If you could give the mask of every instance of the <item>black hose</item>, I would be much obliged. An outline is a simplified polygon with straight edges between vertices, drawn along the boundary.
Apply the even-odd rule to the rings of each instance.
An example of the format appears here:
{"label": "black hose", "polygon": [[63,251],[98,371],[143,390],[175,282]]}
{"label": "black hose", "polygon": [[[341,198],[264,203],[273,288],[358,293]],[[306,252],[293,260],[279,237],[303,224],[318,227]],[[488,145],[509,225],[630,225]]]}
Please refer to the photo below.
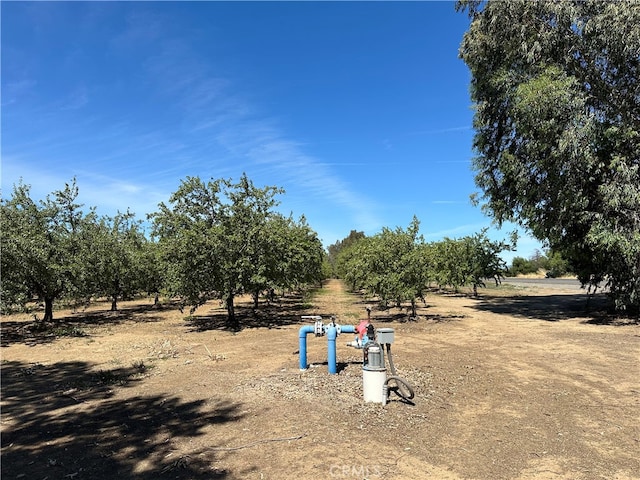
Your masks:
{"label": "black hose", "polygon": [[387,356],[391,370],[392,376],[388,377],[385,382],[386,386],[390,380],[395,381],[396,385],[395,389],[392,387],[388,390],[394,390],[401,397],[406,401],[413,399],[415,395],[413,388],[407,381],[402,378],[398,376],[393,361],[391,351],[391,345],[386,343]]}
{"label": "black hose", "polygon": [[[407,381],[400,377],[396,376],[391,376],[386,379],[385,384],[387,391],[392,390],[396,392],[404,401],[409,402],[414,398],[414,392],[412,387]],[[389,387],[389,381],[396,381],[396,387]]]}

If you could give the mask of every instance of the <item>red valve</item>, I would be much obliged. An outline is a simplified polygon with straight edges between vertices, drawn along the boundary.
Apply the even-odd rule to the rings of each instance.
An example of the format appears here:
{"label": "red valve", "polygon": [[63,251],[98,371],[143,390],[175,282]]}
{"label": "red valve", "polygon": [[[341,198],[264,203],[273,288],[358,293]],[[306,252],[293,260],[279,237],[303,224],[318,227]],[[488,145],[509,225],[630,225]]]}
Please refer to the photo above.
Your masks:
{"label": "red valve", "polygon": [[361,320],[357,326],[355,327],[359,338],[362,339],[363,337],[367,332],[367,330],[370,324],[369,320],[368,319],[366,320]]}

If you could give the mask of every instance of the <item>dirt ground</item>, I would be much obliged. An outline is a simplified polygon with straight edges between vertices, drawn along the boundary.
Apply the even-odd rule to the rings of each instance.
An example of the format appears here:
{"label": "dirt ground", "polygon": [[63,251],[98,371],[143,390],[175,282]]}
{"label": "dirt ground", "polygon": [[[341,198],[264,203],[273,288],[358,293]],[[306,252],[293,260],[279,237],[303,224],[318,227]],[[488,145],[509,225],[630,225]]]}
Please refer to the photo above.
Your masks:
{"label": "dirt ground", "polygon": [[[106,304],[92,306],[84,312],[57,311],[61,324],[57,331],[34,331],[32,317],[12,316],[2,318],[2,479],[255,479],[617,479],[640,479],[640,324],[612,318],[599,311],[597,299],[586,313],[586,296],[580,292],[506,286],[484,290],[477,299],[465,294],[432,294],[420,309],[417,321],[407,321],[406,311],[377,309],[376,304],[346,292],[339,281],[330,281],[311,298],[288,297],[252,315],[249,302],[238,307],[246,327],[237,333],[224,329],[224,312],[216,301],[199,308],[191,318],[168,306],[156,308],[148,301],[122,303],[119,313],[108,312]],[[298,332],[304,314],[335,315],[339,324],[354,324],[366,315],[365,307],[373,306],[372,323],[395,329],[394,358],[398,373],[413,385],[416,393],[412,405],[393,397],[387,406],[362,402],[362,352],[346,346],[353,334],[338,336],[339,374],[327,374],[327,338],[308,337],[309,370],[299,371]]]}

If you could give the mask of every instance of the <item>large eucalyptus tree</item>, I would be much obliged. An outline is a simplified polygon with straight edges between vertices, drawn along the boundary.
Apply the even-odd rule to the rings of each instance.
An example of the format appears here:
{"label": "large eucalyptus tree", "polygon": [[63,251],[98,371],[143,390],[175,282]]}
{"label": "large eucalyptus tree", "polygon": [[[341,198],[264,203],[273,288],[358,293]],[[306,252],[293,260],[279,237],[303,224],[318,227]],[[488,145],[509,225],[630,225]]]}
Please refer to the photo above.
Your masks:
{"label": "large eucalyptus tree", "polygon": [[471,96],[475,106],[474,166],[485,209],[497,222],[512,221],[518,222],[568,260],[584,286],[607,282],[618,309],[632,311],[640,309],[640,5],[637,0],[602,1],[598,0],[572,1],[537,0],[487,1],[463,0],[456,7],[469,13],[471,24],[460,46],[460,54],[472,73]]}

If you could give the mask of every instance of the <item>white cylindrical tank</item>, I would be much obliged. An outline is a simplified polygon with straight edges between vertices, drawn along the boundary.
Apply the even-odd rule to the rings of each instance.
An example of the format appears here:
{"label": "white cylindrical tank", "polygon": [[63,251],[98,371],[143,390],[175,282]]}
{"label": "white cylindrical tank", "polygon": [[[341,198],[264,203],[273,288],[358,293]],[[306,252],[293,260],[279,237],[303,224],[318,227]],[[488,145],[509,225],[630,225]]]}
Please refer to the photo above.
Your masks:
{"label": "white cylindrical tank", "polygon": [[384,396],[383,391],[386,380],[386,369],[382,368],[376,368],[372,369],[365,367],[363,369],[363,389],[364,401],[367,402],[384,403]]}

